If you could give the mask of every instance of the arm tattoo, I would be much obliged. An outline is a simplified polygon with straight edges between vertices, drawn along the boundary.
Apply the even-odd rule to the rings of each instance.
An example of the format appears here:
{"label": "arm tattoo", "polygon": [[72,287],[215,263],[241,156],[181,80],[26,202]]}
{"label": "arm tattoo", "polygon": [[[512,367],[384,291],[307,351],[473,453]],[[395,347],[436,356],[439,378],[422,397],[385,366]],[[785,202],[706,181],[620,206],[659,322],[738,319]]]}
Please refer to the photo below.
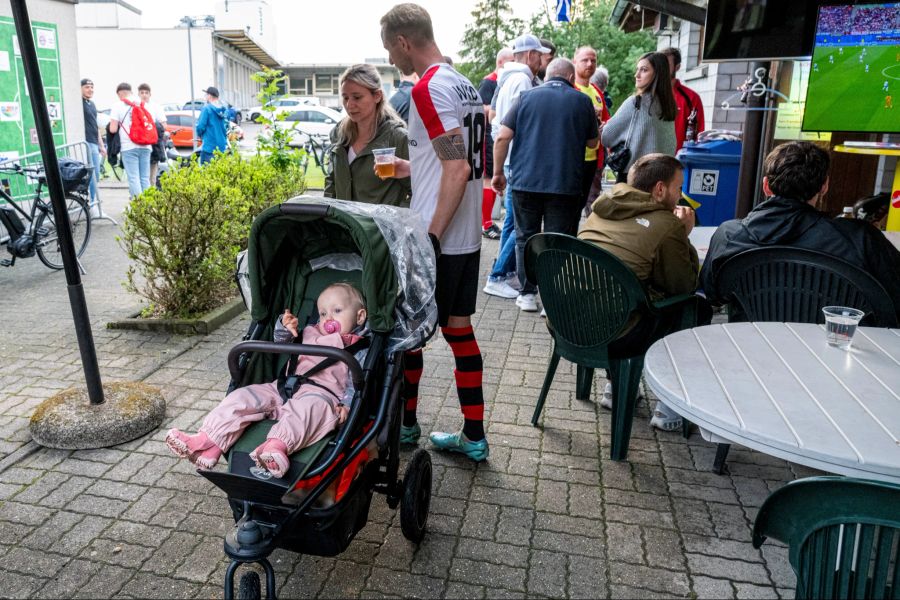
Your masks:
{"label": "arm tattoo", "polygon": [[437,155],[440,160],[467,160],[467,155],[466,150],[462,135],[458,134],[452,134],[450,135],[443,135],[432,140],[433,147]]}

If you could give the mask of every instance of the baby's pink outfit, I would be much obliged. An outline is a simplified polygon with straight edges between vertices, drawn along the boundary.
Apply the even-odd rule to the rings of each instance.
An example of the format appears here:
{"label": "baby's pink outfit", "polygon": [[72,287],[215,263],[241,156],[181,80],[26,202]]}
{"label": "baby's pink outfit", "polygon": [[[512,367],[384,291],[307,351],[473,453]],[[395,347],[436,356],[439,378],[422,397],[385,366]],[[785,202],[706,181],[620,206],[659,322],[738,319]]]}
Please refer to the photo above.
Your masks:
{"label": "baby's pink outfit", "polygon": [[[314,443],[335,429],[338,423],[337,407],[347,388],[349,370],[345,363],[339,361],[314,374],[310,379],[327,389],[308,383],[301,385],[288,402],[283,403],[275,382],[249,385],[235,390],[226,396],[220,404],[208,414],[200,428],[219,449],[226,453],[250,424],[267,418],[276,420],[266,439],[278,439],[286,445],[288,455]],[[346,345],[358,340],[359,336],[343,336],[339,333],[323,334],[314,326],[307,326],[302,333],[302,344],[345,348],[345,338],[349,340]],[[301,356],[295,373],[302,375],[325,358],[321,357]]]}

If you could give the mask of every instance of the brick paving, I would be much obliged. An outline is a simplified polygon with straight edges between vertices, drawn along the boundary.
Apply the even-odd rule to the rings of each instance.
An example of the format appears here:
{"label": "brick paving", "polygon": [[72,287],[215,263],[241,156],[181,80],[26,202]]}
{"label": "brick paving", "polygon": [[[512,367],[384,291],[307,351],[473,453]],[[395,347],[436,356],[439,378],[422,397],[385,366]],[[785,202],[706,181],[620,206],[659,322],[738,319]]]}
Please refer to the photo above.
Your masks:
{"label": "brick paving", "polygon": [[[599,408],[597,392],[605,382],[597,376],[591,401],[574,399],[575,367],[562,362],[548,400],[540,430],[529,425],[550,352],[550,339],[538,314],[521,313],[511,301],[481,295],[475,328],[485,359],[485,393],[491,458],[478,467],[461,458],[434,452],[434,488],[428,536],[417,548],[402,537],[397,514],[376,494],[367,524],[344,555],[323,559],[278,551],[272,556],[282,597],[442,597],[452,598],[573,597],[777,598],[793,595],[794,579],[784,547],[771,543],[756,551],[750,543],[751,524],[764,497],[783,483],[815,472],[738,446],[731,449],[726,476],[710,473],[715,447],[694,435],[687,442],[678,434],[656,432],[647,427],[649,403],[641,402],[634,426],[628,462],[609,461],[610,413]],[[220,400],[227,382],[226,352],[246,331],[246,314],[209,336],[182,336],[105,330],[104,322],[139,311],[140,302],[120,287],[128,261],[114,239],[119,228],[100,221],[84,258],[85,286],[104,379],[142,380],[162,388],[169,406],[162,430],[116,448],[71,452],[36,448],[28,439],[27,420],[35,406],[53,392],[83,380],[62,273],[53,273],[34,259],[0,272],[2,279],[0,353],[0,489],[0,596],[17,597],[220,598],[225,567],[221,538],[233,523],[223,494],[169,453],[161,440],[167,427],[197,428],[204,414]],[[424,430],[455,428],[461,423],[452,372],[452,356],[442,339],[427,347],[419,413]],[[106,189],[108,211],[119,216],[126,198],[122,189]],[[485,243],[481,269],[486,272],[497,242]]]}

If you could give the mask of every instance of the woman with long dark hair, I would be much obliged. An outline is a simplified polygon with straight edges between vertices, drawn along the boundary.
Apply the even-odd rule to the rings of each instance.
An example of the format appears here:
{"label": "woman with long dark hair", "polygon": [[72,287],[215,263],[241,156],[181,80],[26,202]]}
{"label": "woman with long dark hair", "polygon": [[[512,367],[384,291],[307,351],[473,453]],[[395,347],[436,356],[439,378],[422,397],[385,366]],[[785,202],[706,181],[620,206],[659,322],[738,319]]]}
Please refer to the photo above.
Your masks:
{"label": "woman with long dark hair", "polygon": [[386,99],[383,91],[381,78],[374,66],[366,64],[358,64],[347,68],[338,80],[343,104],[347,115],[331,132],[331,170],[326,175],[325,196],[333,198],[408,207],[410,196],[410,178],[381,178],[375,175],[373,149],[394,148],[397,157],[408,160],[408,140],[406,126]]}
{"label": "woman with long dark hair", "polygon": [[635,75],[636,92],[625,100],[615,114],[604,126],[601,136],[601,142],[607,149],[607,157],[614,159],[624,147],[630,151],[630,156],[617,173],[618,181],[625,181],[628,170],[635,161],[644,155],[655,153],[674,155],[676,150],[675,121],[677,105],[673,94],[667,57],[660,52],[648,52],[638,59]]}

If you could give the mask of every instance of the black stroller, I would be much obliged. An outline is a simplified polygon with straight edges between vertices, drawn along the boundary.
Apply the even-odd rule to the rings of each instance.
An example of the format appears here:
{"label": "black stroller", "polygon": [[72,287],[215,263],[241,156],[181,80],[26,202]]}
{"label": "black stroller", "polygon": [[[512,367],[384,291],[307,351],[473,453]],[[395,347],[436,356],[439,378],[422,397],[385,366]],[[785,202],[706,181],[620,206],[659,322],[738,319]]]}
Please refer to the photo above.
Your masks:
{"label": "black stroller", "polygon": [[[343,552],[367,521],[373,490],[384,494],[391,509],[400,506],[402,534],[416,543],[424,537],[430,501],[432,469],[430,455],[420,448],[411,456],[402,483],[399,479],[399,437],[402,410],[403,350],[421,346],[434,331],[436,318],[434,299],[434,258],[426,235],[408,210],[302,196],[262,212],[252,225],[247,255],[239,263],[238,282],[253,319],[245,340],[229,351],[228,364],[232,380],[229,388],[278,379],[287,399],[299,383],[293,372],[297,355],[324,356],[327,361],[342,361],[348,365],[355,394],[350,416],[340,430],[292,455],[290,469],[281,480],[256,467],[248,454],[263,441],[274,420],[254,423],[228,453],[228,471],[201,471],[202,475],[226,492],[237,525],[226,535],[224,549],[231,561],[225,576],[224,598],[234,598],[234,572],[243,563],[260,563],[266,574],[266,597],[275,598],[275,573],[267,558],[276,547],[317,556],[333,556]],[[286,307],[309,325],[317,319],[315,300],[325,287],[338,281],[352,282],[364,295],[368,309],[369,345],[361,364],[350,352],[329,347],[271,343],[274,324]],[[260,578],[250,569],[240,579],[238,598],[260,598]]]}

